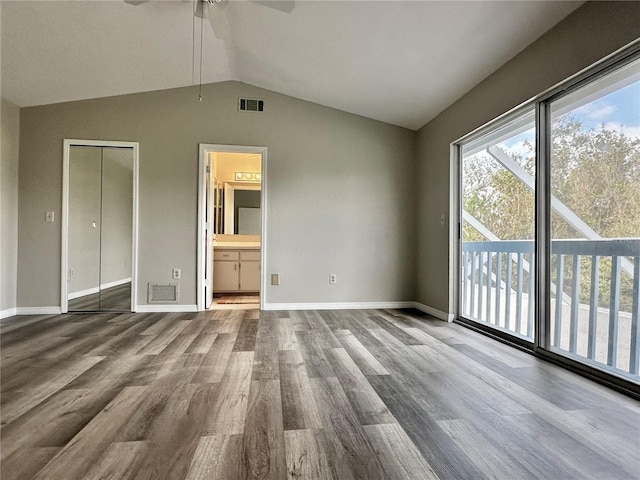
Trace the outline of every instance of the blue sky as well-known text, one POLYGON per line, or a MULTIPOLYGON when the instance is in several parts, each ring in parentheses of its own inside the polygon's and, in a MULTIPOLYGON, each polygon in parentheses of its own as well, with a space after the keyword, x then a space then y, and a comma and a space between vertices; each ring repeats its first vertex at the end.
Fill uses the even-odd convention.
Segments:
MULTIPOLYGON (((604 128, 618 131, 632 138, 640 139, 640 80, 571 111, 567 114, 581 121, 584 129, 601 128, 604 124, 604 128)), ((500 145, 507 150, 525 156, 529 151, 525 145, 525 141, 535 145, 535 134, 533 128, 504 141, 500 145)))
POLYGON ((629 85, 612 93, 572 111, 571 114, 581 120, 585 128, 599 128, 603 125, 608 129, 613 129, 635 138, 640 138, 640 80, 629 85))
POLYGON ((498 144, 509 152, 517 153, 518 154, 525 158, 530 155, 535 154, 535 129, 531 127, 531 129, 521 133, 498 144), (525 142, 528 142, 532 147, 525 146, 525 142), (530 150, 531 147, 533 151, 530 150))

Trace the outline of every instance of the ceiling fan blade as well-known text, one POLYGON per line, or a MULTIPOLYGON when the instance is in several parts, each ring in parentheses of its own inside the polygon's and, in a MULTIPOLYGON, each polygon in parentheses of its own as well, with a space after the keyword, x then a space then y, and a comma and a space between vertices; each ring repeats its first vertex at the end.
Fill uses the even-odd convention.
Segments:
MULTIPOLYGON (((216 38, 224 40, 228 40, 231 36, 229 23, 225 10, 230 0, 195 0, 194 17, 201 19, 208 19, 216 38)), ((282 12, 289 13, 295 8, 295 0, 253 0, 254 2, 262 5, 282 12)), ((130 1, 148 1, 146 0, 127 0, 130 1)))
POLYGON ((295 0, 253 0, 254 2, 273 9, 286 13, 291 13, 295 7, 295 0))
POLYGON ((195 2, 194 11, 194 16, 197 18, 205 18, 206 16, 204 8, 205 8, 205 2, 204 2, 200 0, 196 0, 195 2))
POLYGON ((195 4, 194 16, 199 19, 206 19, 209 21, 215 37, 219 39, 226 40, 230 37, 230 31, 226 14, 224 10, 228 2, 225 0, 196 0, 195 4))

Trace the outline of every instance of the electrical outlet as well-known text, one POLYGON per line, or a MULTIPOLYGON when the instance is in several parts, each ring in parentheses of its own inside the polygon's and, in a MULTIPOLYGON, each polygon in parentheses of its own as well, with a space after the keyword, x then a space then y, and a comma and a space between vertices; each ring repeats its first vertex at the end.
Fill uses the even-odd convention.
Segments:
POLYGON ((337 275, 335 274, 330 274, 329 277, 329 283, 332 284, 336 284, 337 282, 337 275))
POLYGON ((181 279, 181 269, 179 268, 173 268, 172 273, 172 279, 176 280, 181 279))
POLYGON ((75 269, 74 268, 70 268, 69 276, 72 277, 74 277, 75 273, 75 269))
POLYGON ((279 284, 279 274, 271 274, 271 285, 278 286, 279 284))

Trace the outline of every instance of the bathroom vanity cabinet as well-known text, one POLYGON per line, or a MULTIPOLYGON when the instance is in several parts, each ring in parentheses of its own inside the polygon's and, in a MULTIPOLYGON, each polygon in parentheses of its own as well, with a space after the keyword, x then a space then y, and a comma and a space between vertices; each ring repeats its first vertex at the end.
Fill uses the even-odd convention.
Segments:
POLYGON ((214 251, 213 289, 215 293, 250 292, 260 292, 260 249, 252 248, 226 248, 216 247, 214 251))

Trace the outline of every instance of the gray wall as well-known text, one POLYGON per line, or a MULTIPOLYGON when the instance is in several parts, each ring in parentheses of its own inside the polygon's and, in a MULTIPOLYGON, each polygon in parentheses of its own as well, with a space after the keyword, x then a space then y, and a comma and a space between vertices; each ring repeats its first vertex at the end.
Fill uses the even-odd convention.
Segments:
POLYGON ((609 54, 638 38, 640 22, 640 2, 588 2, 502 67, 420 130, 417 137, 418 179, 417 291, 415 300, 442 311, 452 312, 454 299, 449 293, 447 279, 451 273, 449 269, 449 255, 453 253, 449 244, 448 229, 439 225, 440 216, 443 212, 448 218, 450 174, 450 143, 510 109, 542 92, 609 54))
POLYGON ((1 149, 0 156, 1 162, 0 177, 1 181, 0 262, 0 311, 15 308, 17 296, 16 286, 17 276, 18 241, 18 166, 20 111, 18 107, 2 98, 0 107, 1 127, 1 149))
POLYGON ((199 104, 195 87, 21 109, 19 239, 18 304, 22 306, 59 306, 60 276, 60 223, 44 224, 44 210, 54 210, 60 219, 63 138, 140 141, 139 264, 138 299, 145 303, 147 282, 168 282, 173 267, 182 268, 180 304, 196 304, 196 239, 198 143, 268 146, 267 181, 267 273, 280 273, 281 285, 266 290, 266 302, 404 301, 414 299, 414 221, 415 132, 295 99, 235 81, 203 86, 203 101, 199 104), (241 96, 265 98, 264 114, 237 112, 237 99, 241 96), (337 273, 338 285, 328 285, 328 274, 337 273))

